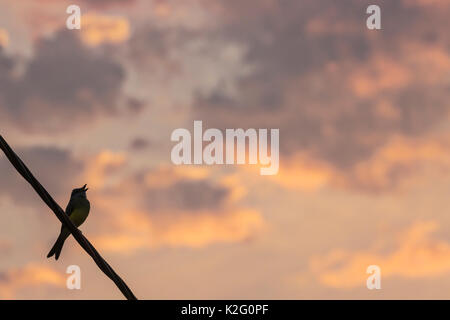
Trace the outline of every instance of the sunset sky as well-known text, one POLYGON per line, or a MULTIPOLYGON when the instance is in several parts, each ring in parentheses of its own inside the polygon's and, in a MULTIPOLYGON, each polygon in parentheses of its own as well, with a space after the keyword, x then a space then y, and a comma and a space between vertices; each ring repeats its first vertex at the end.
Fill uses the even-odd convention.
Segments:
MULTIPOLYGON (((91 212, 81 231, 141 299, 450 299, 450 21, 450 0, 177 0, 0 0, 0 132, 60 205, 65 208, 72 189, 88 183, 91 212), (171 133, 179 127, 192 131, 194 120, 202 120, 205 128, 278 128, 280 132, 280 168, 277 175, 263 177, 256 165, 175 166, 171 161, 171 133), (366 8, 371 4, 380 5, 382 30, 368 30, 366 8), (67 6, 81 6, 81 30, 67 30, 67 6), (381 290, 367 290, 368 265, 381 267, 381 290)), ((0 299, 124 299, 120 292, 73 239, 68 238, 59 261, 45 258, 60 230, 60 222, 0 152, 0 299), (70 264, 81 267, 81 290, 66 289, 66 269, 70 264)))

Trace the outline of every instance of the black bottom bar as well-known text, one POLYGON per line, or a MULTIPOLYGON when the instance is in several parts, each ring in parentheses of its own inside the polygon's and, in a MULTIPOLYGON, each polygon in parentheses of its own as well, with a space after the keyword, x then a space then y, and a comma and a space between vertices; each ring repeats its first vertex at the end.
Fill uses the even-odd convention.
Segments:
POLYGON ((417 317, 422 314, 430 318, 439 318, 446 314, 450 306, 450 301, 367 301, 363 300, 355 301, 346 300, 342 301, 329 300, 325 301, 285 300, 168 300, 152 301, 146 300, 132 301, 0 301, 0 309, 5 316, 9 312, 16 317, 24 312, 42 316, 64 318, 69 315, 85 319, 94 317, 98 319, 150 319, 267 319, 314 319, 319 318, 334 319, 342 316, 359 319, 393 317, 404 319, 408 317, 417 317))

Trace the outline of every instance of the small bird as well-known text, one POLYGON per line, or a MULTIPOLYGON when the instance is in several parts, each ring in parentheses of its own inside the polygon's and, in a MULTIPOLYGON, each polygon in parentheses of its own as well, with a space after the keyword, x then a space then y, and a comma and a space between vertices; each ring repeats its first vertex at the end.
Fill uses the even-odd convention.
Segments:
MULTIPOLYGON (((87 197, 86 193, 88 189, 86 183, 83 187, 75 189, 72 191, 70 200, 65 211, 74 225, 78 227, 85 221, 89 214, 90 208, 90 203, 87 197)), ((55 243, 50 251, 46 257, 49 258, 55 255, 55 260, 58 260, 64 243, 70 234, 70 231, 62 224, 60 233, 55 243)))

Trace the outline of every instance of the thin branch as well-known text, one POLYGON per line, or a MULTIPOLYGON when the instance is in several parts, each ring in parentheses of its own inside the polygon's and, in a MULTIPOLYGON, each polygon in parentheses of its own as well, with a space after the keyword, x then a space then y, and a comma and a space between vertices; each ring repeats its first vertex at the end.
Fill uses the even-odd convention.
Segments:
POLYGON ((80 245, 92 258, 103 273, 113 281, 127 299, 132 300, 138 300, 126 284, 115 272, 111 267, 101 256, 93 246, 82 234, 79 230, 70 220, 68 216, 60 206, 55 201, 46 190, 33 175, 23 162, 15 153, 0 134, 0 147, 3 151, 11 163, 25 180, 29 182, 29 183, 47 205, 55 214, 60 221, 68 228, 76 240, 80 245))

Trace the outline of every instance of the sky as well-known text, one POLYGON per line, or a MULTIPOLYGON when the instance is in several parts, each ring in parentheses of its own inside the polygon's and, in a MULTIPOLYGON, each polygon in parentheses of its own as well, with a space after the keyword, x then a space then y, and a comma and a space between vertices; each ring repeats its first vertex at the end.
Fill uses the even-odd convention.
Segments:
MULTIPOLYGON (((91 213, 80 229, 140 299, 450 299, 450 207, 447 193, 450 187, 450 39, 448 35, 450 2, 445 0, 300 0, 199 0, 183 1, 161 0, 0 0, 0 132, 59 204, 65 208, 72 189, 88 183, 91 213), (279 128, 280 165, 278 175, 260 176, 259 165, 173 165, 171 133, 180 127, 192 131, 194 120, 202 120, 204 128, 279 128), (381 7, 381 31, 366 28, 367 7, 373 3, 381 7), (67 7, 73 3, 81 7, 81 30, 66 29, 67 7), (367 266, 380 266, 381 290, 367 289, 367 266)), ((59 261, 45 258, 60 230, 60 222, 1 154, 0 168, 0 299, 124 299, 120 292, 73 239, 68 238, 59 261), (81 290, 69 290, 66 285, 68 266, 77 264, 81 271, 81 290)))

